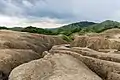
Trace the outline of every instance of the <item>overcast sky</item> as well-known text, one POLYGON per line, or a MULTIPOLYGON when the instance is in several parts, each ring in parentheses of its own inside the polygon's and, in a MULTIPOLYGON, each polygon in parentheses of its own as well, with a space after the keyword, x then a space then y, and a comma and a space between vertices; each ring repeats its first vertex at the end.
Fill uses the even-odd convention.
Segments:
POLYGON ((120 0, 0 0, 0 24, 1 26, 16 27, 16 26, 23 27, 30 26, 28 25, 44 28, 53 28, 62 26, 62 25, 74 22, 83 21, 93 21, 100 22, 106 20, 113 20, 120 21, 120 0))

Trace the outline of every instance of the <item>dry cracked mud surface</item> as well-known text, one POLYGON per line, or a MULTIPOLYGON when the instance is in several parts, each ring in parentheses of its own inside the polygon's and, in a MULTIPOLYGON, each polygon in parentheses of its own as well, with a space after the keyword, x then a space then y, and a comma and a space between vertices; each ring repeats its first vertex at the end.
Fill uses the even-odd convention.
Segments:
POLYGON ((120 50, 119 52, 120 45, 119 38, 115 36, 114 35, 114 39, 112 38, 107 38, 99 36, 81 36, 77 37, 74 41, 69 44, 65 41, 58 37, 54 36, 49 36, 38 34, 23 33, 11 31, 0 31, 0 80, 120 80, 120 50))

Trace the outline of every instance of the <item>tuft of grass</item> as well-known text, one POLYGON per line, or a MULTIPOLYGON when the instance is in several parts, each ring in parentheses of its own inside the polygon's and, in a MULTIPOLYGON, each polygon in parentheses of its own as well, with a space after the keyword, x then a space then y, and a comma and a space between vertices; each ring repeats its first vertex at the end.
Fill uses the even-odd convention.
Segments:
POLYGON ((71 36, 67 36, 63 34, 58 35, 64 40, 68 42, 71 42, 73 40, 69 37, 71 36))

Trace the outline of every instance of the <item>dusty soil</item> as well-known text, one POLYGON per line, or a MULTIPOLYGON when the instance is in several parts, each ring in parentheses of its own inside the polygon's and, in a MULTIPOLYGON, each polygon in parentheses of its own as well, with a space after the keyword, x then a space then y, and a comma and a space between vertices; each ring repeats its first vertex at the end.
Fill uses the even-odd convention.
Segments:
POLYGON ((67 42, 56 36, 45 35, 37 34, 23 33, 12 31, 2 31, 4 30, 0 31, 0 80, 120 80, 120 41, 119 39, 120 33, 116 31, 107 31, 103 33, 102 33, 98 36, 78 36, 71 44, 67 44, 67 42), (108 38, 104 37, 109 35, 112 33, 114 34, 112 35, 108 38), (101 36, 101 34, 103 34, 106 36, 101 36), (117 36, 116 34, 115 36, 116 32, 118 33, 117 36))
POLYGON ((56 44, 63 44, 63 43, 65 44, 66 42, 60 38, 55 36, 49 36, 38 34, 34 34, 18 32, 14 31, 4 30, 0 30, 0 80, 7 80, 7 78, 9 75, 11 71, 11 70, 20 65, 24 63, 26 63, 32 60, 39 59, 42 57, 42 52, 47 50, 51 49, 52 46, 56 44))

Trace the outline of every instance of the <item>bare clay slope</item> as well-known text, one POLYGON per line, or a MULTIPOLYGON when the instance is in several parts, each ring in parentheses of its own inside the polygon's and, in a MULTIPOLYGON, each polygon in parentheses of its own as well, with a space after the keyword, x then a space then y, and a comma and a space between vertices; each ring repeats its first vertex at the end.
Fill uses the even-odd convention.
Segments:
POLYGON ((71 44, 72 47, 86 47, 99 51, 101 49, 114 49, 118 50, 120 47, 120 42, 118 41, 112 40, 102 37, 95 37, 83 36, 80 36, 76 37, 76 38, 71 44))
POLYGON ((9 31, 3 30, 1 31, 0 32, 0 48, 5 49, 31 49, 36 52, 40 54, 45 50, 49 50, 54 44, 58 44, 67 43, 61 39, 62 38, 50 36, 39 34, 22 33, 13 31, 9 31))
POLYGON ((9 80, 103 80, 99 77, 86 66, 80 61, 77 59, 71 56, 66 54, 56 53, 54 54, 47 54, 47 56, 46 56, 42 59, 33 61, 25 64, 21 65, 13 70, 10 75, 9 78, 9 80))
MULTIPOLYGON (((10 72, 9 80, 120 80, 120 50, 119 52, 120 45, 120 41, 114 40, 113 37, 109 38, 107 38, 100 36, 91 36, 93 37, 87 36, 79 36, 69 45, 59 45, 53 46, 51 50, 48 51, 50 52, 44 52, 42 56, 44 56, 43 58, 26 63, 19 66, 13 69, 11 73, 10 72), (107 49, 108 51, 103 51, 107 49)), ((34 38, 33 36, 32 38, 36 40, 34 41, 38 40, 35 38, 39 36, 34 34, 34 38)), ((31 49, 36 52, 37 52, 35 48, 32 47, 31 49)), ((46 41, 52 43, 55 41, 49 40, 46 41)), ((31 37, 27 36, 27 38, 31 38, 31 37)), ((33 42, 30 41, 32 44, 33 42)), ((44 40, 46 39, 45 37, 44 40)), ((29 39, 28 40, 29 43, 29 39)), ((57 41, 58 43, 58 40, 57 41)))
POLYGON ((6 80, 7 78, 7 77, 11 71, 13 69, 21 64, 28 62, 32 60, 41 58, 42 56, 42 52, 46 50, 49 50, 53 45, 58 44, 67 43, 61 39, 57 37, 48 36, 39 34, 22 33, 18 32, 5 30, 1 30, 0 33, 0 80, 6 80))
POLYGON ((72 56, 81 61, 85 64, 94 72, 98 75, 104 80, 120 80, 120 73, 119 75, 120 69, 120 65, 119 61, 120 57, 120 54, 112 53, 105 53, 99 52, 86 48, 75 47, 73 48, 67 48, 64 46, 57 46, 53 47, 50 51, 50 53, 54 53, 67 54, 72 56))

